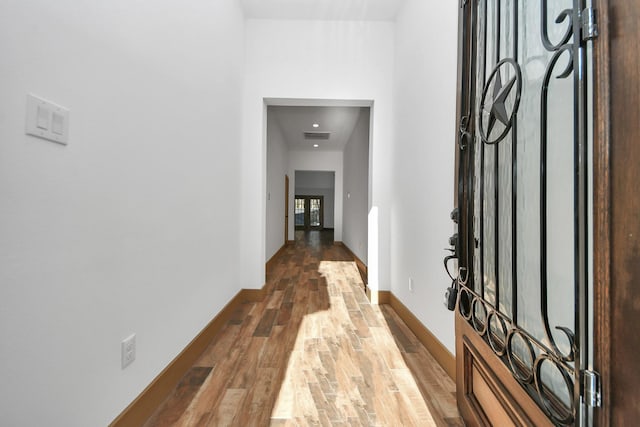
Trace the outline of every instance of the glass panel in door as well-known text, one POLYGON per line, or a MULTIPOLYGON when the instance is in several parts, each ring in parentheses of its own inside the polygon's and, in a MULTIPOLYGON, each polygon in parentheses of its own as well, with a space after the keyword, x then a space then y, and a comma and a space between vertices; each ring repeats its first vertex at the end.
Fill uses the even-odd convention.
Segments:
POLYGON ((321 227, 322 223, 321 222, 321 198, 309 198, 310 227, 321 227))
POLYGON ((473 127, 469 169, 471 198, 469 233, 474 238, 461 240, 471 243, 469 266, 471 281, 463 283, 462 295, 470 303, 458 305, 462 314, 510 369, 515 377, 555 424, 572 424, 579 416, 579 387, 581 318, 585 316, 580 303, 586 289, 584 250, 585 242, 584 176, 586 167, 581 161, 586 151, 582 130, 587 125, 580 113, 584 107, 583 56, 580 37, 573 22, 583 6, 580 1, 564 0, 552 1, 479 0, 475 4, 475 60, 473 74, 474 99, 470 116, 473 127))
POLYGON ((305 198, 295 198, 295 206, 294 210, 295 222, 295 227, 303 227, 305 224, 305 198))

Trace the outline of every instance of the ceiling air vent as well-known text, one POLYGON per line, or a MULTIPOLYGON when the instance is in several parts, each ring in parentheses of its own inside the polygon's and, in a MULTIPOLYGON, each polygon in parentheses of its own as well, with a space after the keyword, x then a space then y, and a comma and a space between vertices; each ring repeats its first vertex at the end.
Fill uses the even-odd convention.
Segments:
POLYGON ((330 137, 330 132, 316 132, 310 131, 312 132, 304 132, 304 138, 308 140, 328 140, 330 137))

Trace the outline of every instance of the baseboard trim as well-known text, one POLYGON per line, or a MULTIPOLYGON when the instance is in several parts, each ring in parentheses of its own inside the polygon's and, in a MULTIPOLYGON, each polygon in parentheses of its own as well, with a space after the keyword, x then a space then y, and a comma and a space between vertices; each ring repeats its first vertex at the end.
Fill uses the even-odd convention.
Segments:
POLYGON ((378 291, 378 304, 389 304, 390 306, 392 292, 388 291, 383 291, 378 291))
MULTIPOLYGON (((432 355, 454 382, 456 381, 456 361, 455 357, 433 334, 427 327, 423 325, 417 317, 392 293, 388 291, 380 291, 379 294, 385 293, 388 294, 388 303, 411 330, 415 334, 418 339, 432 355)), ((380 304, 386 304, 381 301, 380 304)))
POLYGON ((287 243, 283 244, 281 248, 266 262, 265 269, 267 272, 273 265, 273 264, 278 258, 286 249, 288 245, 289 244, 294 242, 292 241, 288 241, 287 243))
POLYGON ((244 302, 252 302, 261 301, 266 293, 265 287, 261 289, 243 289, 238 292, 213 319, 170 363, 141 393, 132 403, 128 405, 118 417, 108 427, 117 427, 142 426, 174 389, 178 382, 194 364, 216 335, 228 321, 238 306, 244 302))
POLYGON ((364 282, 365 288, 368 283, 368 268, 366 264, 357 256, 355 254, 343 241, 337 241, 333 243, 344 247, 347 252, 353 257, 355 262, 364 282))
POLYGON ((371 304, 377 305, 384 304, 390 304, 390 298, 391 292, 386 290, 378 291, 373 291, 367 284, 365 287, 365 293, 367 297, 371 304))
MULTIPOLYGON (((108 427, 126 427, 134 425, 143 425, 147 420, 169 395, 183 376, 193 365, 215 336, 224 326, 238 306, 244 302, 253 302, 262 301, 266 294, 266 287, 260 289, 243 289, 236 294, 214 318, 172 361, 140 394, 132 403, 128 405, 108 427)), ((372 303, 390 305, 453 380, 456 379, 455 358, 441 342, 424 326, 406 306, 389 291, 375 291, 376 303, 372 298, 372 291, 367 287, 367 295, 372 303)))

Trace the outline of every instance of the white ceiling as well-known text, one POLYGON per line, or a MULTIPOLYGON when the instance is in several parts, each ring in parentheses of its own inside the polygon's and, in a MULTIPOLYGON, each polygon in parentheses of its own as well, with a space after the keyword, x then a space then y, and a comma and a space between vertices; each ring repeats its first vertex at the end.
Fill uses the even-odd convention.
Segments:
POLYGON ((241 0, 246 18, 259 19, 326 20, 354 20, 377 21, 393 21, 399 9, 405 0, 241 0))
POLYGON ((267 114, 272 117, 279 127, 290 150, 329 151, 343 151, 356 125, 361 109, 366 107, 330 107, 308 106, 269 106, 267 114), (330 132, 330 138, 326 140, 309 140, 304 138, 304 132, 330 132), (314 122, 318 124, 318 128, 313 127, 314 122), (312 146, 318 144, 317 148, 312 146))

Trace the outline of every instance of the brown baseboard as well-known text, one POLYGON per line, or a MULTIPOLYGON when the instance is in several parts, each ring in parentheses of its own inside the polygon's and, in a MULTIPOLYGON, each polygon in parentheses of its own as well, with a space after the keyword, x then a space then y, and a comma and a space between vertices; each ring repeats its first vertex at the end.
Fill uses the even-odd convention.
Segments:
POLYGON ((390 291, 386 291, 382 290, 384 291, 378 291, 378 304, 390 304, 391 299, 391 295, 392 295, 390 291))
POLYGON ((193 340, 170 363, 108 427, 142 426, 147 420, 169 395, 183 376, 193 365, 215 336, 227 322, 238 306, 244 302, 250 302, 261 301, 267 292, 263 286, 263 289, 242 289, 235 296, 193 340))
POLYGON ((390 304, 390 291, 383 290, 381 291, 372 291, 369 286, 365 286, 365 293, 367 297, 371 304, 377 305, 384 304, 390 304))
POLYGON ((367 286, 365 291, 369 301, 373 304, 389 304, 415 335, 418 339, 432 355, 454 382, 456 378, 456 358, 449 351, 419 320, 392 292, 384 290, 374 292, 367 286))
POLYGON ((274 261, 276 261, 281 254, 286 250, 288 244, 290 244, 294 242, 292 241, 288 241, 287 243, 283 244, 283 245, 266 263, 265 267, 265 271, 269 271, 269 270, 273 265, 274 261))
POLYGON ((393 293, 386 291, 379 291, 380 304, 384 304, 387 302, 382 302, 382 296, 385 292, 388 296, 388 303, 411 330, 415 334, 418 339, 432 355, 450 377, 455 383, 456 377, 456 358, 449 351, 419 320, 393 293))
MULTIPOLYGON (((211 341, 227 322, 237 307, 242 303, 248 301, 253 302, 262 300, 266 293, 265 287, 261 289, 242 289, 187 346, 140 394, 108 427, 126 427, 134 425, 143 425, 146 421, 168 396, 183 376, 192 366, 211 341)), ((389 291, 377 291, 377 303, 390 305, 413 332, 419 340, 430 352, 451 378, 455 380, 455 358, 425 326, 389 291)), ((367 286, 367 294, 371 300, 371 292, 367 286)))
POLYGON ((337 241, 333 243, 337 245, 343 246, 348 253, 353 257, 362 278, 366 287, 368 280, 368 268, 366 264, 358 257, 355 254, 345 243, 341 241, 337 241))

